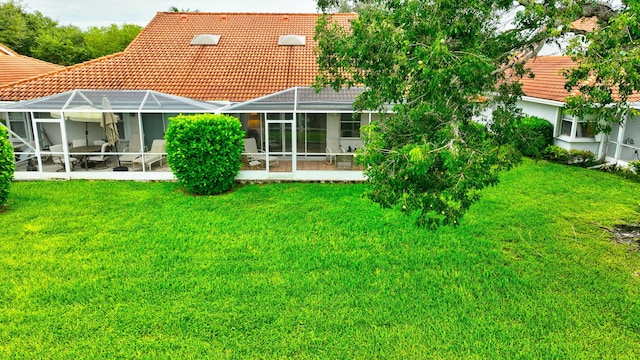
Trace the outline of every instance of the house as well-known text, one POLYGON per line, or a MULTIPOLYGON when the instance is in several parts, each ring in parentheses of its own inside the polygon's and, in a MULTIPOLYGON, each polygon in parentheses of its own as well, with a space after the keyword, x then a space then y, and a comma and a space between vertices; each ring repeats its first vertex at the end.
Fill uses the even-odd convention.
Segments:
MULTIPOLYGON (((526 114, 542 118, 547 120, 554 125, 554 144, 567 149, 587 150, 592 152, 609 163, 617 163, 624 166, 630 161, 639 159, 638 154, 640 147, 640 118, 629 113, 620 119, 620 124, 613 124, 611 134, 596 134, 589 120, 575 117, 565 111, 566 97, 571 95, 565 88, 566 79, 563 75, 563 70, 571 69, 575 64, 569 56, 539 56, 529 61, 526 66, 536 76, 532 78, 526 77, 521 80, 524 95, 517 105, 526 114)), ((640 94, 636 94, 629 99, 631 107, 640 111, 640 94)))
MULTIPOLYGON (((591 17, 577 20, 571 23, 572 32, 552 43, 545 44, 537 56, 527 62, 526 67, 535 75, 533 78, 526 76, 521 80, 524 95, 518 103, 519 108, 527 115, 535 116, 545 119, 554 125, 554 144, 569 150, 574 149, 591 151, 599 157, 609 163, 616 163, 624 166, 630 161, 639 159, 638 152, 640 145, 640 127, 638 123, 639 117, 629 113, 620 119, 620 124, 612 124, 612 130, 609 134, 595 133, 593 125, 586 119, 582 119, 571 115, 565 110, 566 98, 571 94, 565 87, 566 79, 562 72, 576 66, 573 60, 567 55, 565 51, 570 39, 578 37, 585 43, 584 34, 598 28, 597 17, 591 17)), ((629 100, 631 109, 640 109, 640 94, 635 94, 629 100)))
MULTIPOLYGON (((314 35, 319 14, 211 13, 159 12, 132 43, 124 51, 37 77, 0 87, 0 115, 24 151, 32 156, 29 164, 17 167, 16 179, 63 178, 174 179, 169 168, 140 168, 117 172, 100 169, 74 169, 68 160, 90 154, 73 154, 72 140, 83 140, 88 145, 101 140, 104 134, 99 125, 101 115, 109 110, 101 108, 99 98, 107 95, 119 120, 119 149, 110 156, 114 165, 132 141, 143 145, 137 152, 141 157, 145 147, 149 148, 154 139, 162 138, 170 117, 180 113, 226 113, 239 118, 248 137, 254 138, 262 155, 279 161, 263 161, 257 167, 247 163, 240 172, 238 179, 349 180, 364 180, 361 169, 354 165, 353 150, 361 146, 360 126, 378 118, 378 113, 354 114, 351 104, 361 90, 353 89, 337 92, 327 89, 318 93, 311 88, 317 72, 314 35), (49 146, 62 143, 65 166, 51 166, 49 146), (165 99, 152 108, 150 100, 139 96, 165 99), (127 102, 127 96, 133 96, 135 100, 127 102)), ((345 26, 356 14, 333 14, 333 20, 345 26)))
POLYGON ((30 78, 36 76, 59 70, 65 67, 58 65, 39 60, 25 56, 20 55, 12 50, 7 46, 1 43, 0 44, 0 87, 18 81, 30 78))

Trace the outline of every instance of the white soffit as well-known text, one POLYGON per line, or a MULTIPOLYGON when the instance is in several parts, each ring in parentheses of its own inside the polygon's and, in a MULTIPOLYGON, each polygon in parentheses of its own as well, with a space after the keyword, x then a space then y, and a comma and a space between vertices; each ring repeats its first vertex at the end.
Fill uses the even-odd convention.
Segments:
POLYGON ((302 35, 295 35, 289 34, 291 35, 280 35, 278 45, 287 46, 305 46, 306 44, 306 37, 302 35))
POLYGON ((219 41, 220 41, 221 35, 208 34, 199 34, 194 37, 191 42, 190 45, 192 45, 213 46, 218 45, 219 41))

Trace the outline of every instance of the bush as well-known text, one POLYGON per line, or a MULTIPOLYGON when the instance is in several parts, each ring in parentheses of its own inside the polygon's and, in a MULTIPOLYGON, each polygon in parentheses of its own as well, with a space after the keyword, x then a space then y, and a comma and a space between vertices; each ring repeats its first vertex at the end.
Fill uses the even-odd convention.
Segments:
POLYGON ((548 120, 536 117, 528 116, 520 119, 516 125, 514 145, 524 156, 535 158, 542 158, 545 150, 549 146, 553 144, 553 133, 554 127, 548 120))
POLYGON ((233 186, 234 180, 241 167, 241 156, 243 149, 243 141, 244 135, 239 120, 233 117, 224 115, 202 114, 189 116, 181 115, 171 118, 165 137, 167 141, 167 160, 173 172, 182 184, 192 193, 202 195, 209 195, 222 193, 229 190, 233 186))
POLYGON ((543 153, 543 157, 548 160, 555 162, 564 163, 569 163, 569 151, 559 146, 555 145, 551 145, 546 148, 543 153))
POLYGON ((15 161, 12 143, 8 139, 8 132, 6 127, 0 125, 0 209, 6 205, 9 195, 9 191, 15 170, 15 161))
POLYGON ((547 147, 543 153, 544 158, 551 161, 571 165, 586 167, 591 166, 596 164, 596 154, 590 151, 573 149, 571 150, 567 150, 558 146, 553 145, 547 147))
POLYGON ((635 182, 640 182, 640 174, 636 172, 638 168, 637 166, 640 166, 640 162, 636 161, 633 161, 628 164, 628 167, 623 167, 616 164, 610 165, 606 165, 606 164, 599 168, 600 171, 607 172, 635 182))
POLYGON ((628 164, 629 169, 633 172, 637 174, 640 174, 640 160, 633 160, 635 161, 630 161, 628 164))
POLYGON ((590 166, 596 163, 596 156, 592 151, 582 150, 573 149, 569 151, 569 160, 570 164, 581 166, 590 166))

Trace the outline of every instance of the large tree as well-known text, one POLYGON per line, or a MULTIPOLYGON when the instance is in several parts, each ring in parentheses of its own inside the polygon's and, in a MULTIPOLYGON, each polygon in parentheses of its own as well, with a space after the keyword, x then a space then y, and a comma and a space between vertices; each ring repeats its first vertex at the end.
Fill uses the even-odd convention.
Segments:
POLYGON ((585 4, 584 13, 598 17, 597 27, 592 31, 584 33, 588 44, 586 48, 577 40, 570 49, 570 53, 578 63, 578 67, 566 72, 568 80, 566 87, 570 90, 576 90, 575 95, 568 97, 567 109, 582 118, 589 118, 593 120, 597 130, 607 133, 611 130, 611 123, 622 123, 626 117, 637 114, 636 110, 629 108, 628 99, 640 92, 640 1, 630 1, 611 8, 602 4, 585 4))
POLYGON ((0 42, 5 44, 15 51, 23 55, 32 56, 32 48, 39 34, 49 32, 57 26, 57 22, 43 15, 37 11, 33 13, 27 12, 22 2, 11 0, 6 2, 0 2, 0 42))
MULTIPOLYGON (((365 146, 358 158, 365 165, 371 186, 370 197, 384 206, 397 207, 416 216, 418 223, 433 227, 457 222, 473 202, 477 200, 482 189, 497 182, 499 169, 510 166, 514 161, 508 142, 514 118, 519 115, 515 103, 521 93, 517 80, 526 75, 523 64, 537 53, 545 43, 561 36, 571 30, 569 22, 580 17, 612 8, 587 1, 551 0, 524 0, 517 3, 511 0, 484 0, 461 2, 442 0, 380 0, 366 2, 376 4, 362 9, 358 18, 352 21, 349 27, 339 27, 328 14, 319 21, 316 36, 320 48, 318 60, 320 68, 317 85, 338 88, 346 86, 363 86, 367 90, 355 101, 356 110, 380 109, 386 104, 393 104, 394 112, 383 121, 363 130, 365 146), (495 109, 491 122, 484 128, 471 120, 490 106, 495 109)), ((317 0, 321 10, 339 6, 340 0, 317 0)))
POLYGON ((119 26, 114 24, 108 27, 92 27, 85 31, 73 25, 59 26, 57 22, 37 11, 29 13, 21 1, 10 0, 5 2, 0 2, 0 43, 4 43, 19 54, 62 65, 70 65, 122 51, 138 34, 143 28, 137 25, 125 24, 119 26))

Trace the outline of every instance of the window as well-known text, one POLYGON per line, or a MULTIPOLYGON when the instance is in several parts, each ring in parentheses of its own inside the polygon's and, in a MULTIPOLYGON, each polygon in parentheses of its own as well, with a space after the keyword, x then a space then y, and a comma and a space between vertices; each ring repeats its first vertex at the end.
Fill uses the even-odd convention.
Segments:
POLYGON ((306 37, 303 35, 281 35, 280 37, 279 35, 279 40, 278 45, 285 46, 305 46, 306 42, 306 37))
POLYGON ((565 118, 565 116, 563 116, 561 128, 560 133, 560 135, 571 136, 572 127, 573 123, 573 120, 569 118, 570 119, 565 118))
POLYGON ((361 114, 342 113, 341 115, 340 136, 343 138, 360 138, 361 114))
POLYGON ((325 113, 313 113, 311 114, 299 114, 297 118, 297 148, 300 153, 324 153, 326 148, 327 124, 327 118, 325 113))
POLYGON ((8 113, 8 128, 19 136, 24 139, 31 140, 30 133, 30 129, 29 124, 27 120, 26 113, 19 113, 8 113))
POLYGON ((572 139, 580 138, 583 139, 594 139, 596 133, 594 124, 592 122, 578 119, 568 114, 563 114, 562 121, 561 119, 560 134, 558 135, 570 137, 572 139))
POLYGON ((594 124, 591 122, 579 121, 577 124, 576 133, 576 137, 581 138, 593 138, 595 137, 595 133, 594 124))
POLYGON ((218 45, 221 37, 221 35, 213 34, 199 34, 194 37, 191 42, 190 45, 213 46, 218 45))
POLYGON ((267 120, 292 120, 293 118, 293 113, 267 113, 267 120))

